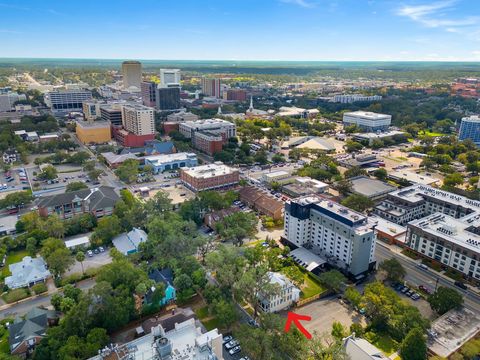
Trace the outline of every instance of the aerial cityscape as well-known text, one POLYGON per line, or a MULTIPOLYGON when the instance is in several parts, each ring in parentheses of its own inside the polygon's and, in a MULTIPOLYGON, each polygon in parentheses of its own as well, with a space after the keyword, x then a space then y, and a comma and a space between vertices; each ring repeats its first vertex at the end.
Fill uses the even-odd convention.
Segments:
POLYGON ((0 360, 387 360, 480 360, 480 45, 480 3, 468 0, 407 0, 403 2, 373 0, 157 1, 11 1, 0 3, 0 360))

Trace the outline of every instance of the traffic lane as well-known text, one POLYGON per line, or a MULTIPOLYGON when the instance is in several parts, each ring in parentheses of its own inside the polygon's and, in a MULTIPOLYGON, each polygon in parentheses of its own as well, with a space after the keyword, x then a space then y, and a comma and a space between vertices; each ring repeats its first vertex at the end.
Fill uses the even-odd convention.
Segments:
POLYGON ((465 291, 455 286, 452 281, 447 280, 432 270, 422 270, 418 268, 417 264, 414 260, 407 258, 390 250, 383 244, 376 246, 376 257, 378 262, 395 257, 407 271, 405 278, 406 281, 416 285, 426 285, 433 291, 438 277, 438 286, 450 287, 458 291, 464 295, 464 305, 468 308, 473 309, 480 312, 480 296, 470 291, 465 291))

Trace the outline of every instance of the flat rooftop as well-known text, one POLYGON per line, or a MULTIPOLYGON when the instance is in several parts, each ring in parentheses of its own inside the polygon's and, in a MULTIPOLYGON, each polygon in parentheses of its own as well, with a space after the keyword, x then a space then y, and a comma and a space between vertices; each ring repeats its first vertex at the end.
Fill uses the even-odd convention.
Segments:
POLYGON ((185 168, 181 170, 191 176, 195 178, 210 178, 218 176, 226 175, 238 172, 238 170, 230 167, 222 163, 216 162, 217 163, 208 164, 190 168, 185 168))
POLYGON ((475 336, 480 330, 480 314, 465 308, 458 310, 451 310, 433 322, 429 331, 428 345, 428 349, 437 355, 446 358, 462 346, 466 342, 475 336))
POLYGON ((451 242, 468 249, 476 253, 480 253, 480 236, 471 231, 480 231, 480 214, 476 213, 471 214, 459 219, 454 218, 448 215, 441 213, 434 213, 423 218, 409 222, 409 225, 422 229, 426 233, 446 239, 451 242))
POLYGON ((145 157, 145 161, 146 161, 159 164, 162 163, 166 163, 176 161, 188 160, 189 159, 196 158, 196 154, 195 153, 191 153, 181 152, 183 153, 163 154, 145 157))
POLYGON ((397 188, 384 182, 364 176, 360 176, 349 179, 352 185, 352 192, 366 196, 370 198, 374 198, 388 193, 396 190, 397 188))
POLYGON ((436 183, 440 181, 439 180, 429 176, 421 174, 418 174, 412 171, 404 170, 399 170, 390 173, 390 171, 388 175, 391 179, 404 179, 412 183, 427 185, 431 185, 436 183))
POLYGON ((99 128, 97 129, 104 128, 110 128, 111 124, 109 122, 105 121, 95 121, 91 122, 83 121, 77 121, 76 124, 81 127, 83 128, 94 129, 99 128))
POLYGON ((386 118, 391 118, 391 115, 378 113, 363 111, 355 111, 353 112, 348 112, 344 113, 344 116, 348 116, 365 118, 371 120, 382 120, 386 118))
POLYGON ((290 252, 288 256, 292 258, 299 264, 307 270, 311 272, 316 268, 325 264, 327 261, 321 257, 317 255, 302 247, 300 247, 290 252))
POLYGON ((368 139, 378 139, 395 136, 396 135, 401 135, 405 134, 405 132, 396 130, 393 130, 389 131, 382 132, 356 133, 352 135, 359 138, 368 139))
POLYGON ((207 119, 197 120, 186 121, 182 124, 184 125, 193 126, 191 127, 198 126, 212 124, 217 124, 234 125, 234 124, 226 120, 215 118, 211 119, 207 119))

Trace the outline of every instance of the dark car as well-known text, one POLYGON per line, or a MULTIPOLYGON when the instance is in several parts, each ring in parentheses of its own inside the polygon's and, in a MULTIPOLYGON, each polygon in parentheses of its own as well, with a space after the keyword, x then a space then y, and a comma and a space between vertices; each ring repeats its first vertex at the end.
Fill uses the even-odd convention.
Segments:
POLYGON ((456 281, 454 282, 455 286, 456 286, 464 290, 468 290, 468 288, 463 282, 459 281, 456 281))
POLYGON ((419 288, 421 290, 428 294, 430 294, 431 293, 430 289, 423 285, 420 285, 419 288))

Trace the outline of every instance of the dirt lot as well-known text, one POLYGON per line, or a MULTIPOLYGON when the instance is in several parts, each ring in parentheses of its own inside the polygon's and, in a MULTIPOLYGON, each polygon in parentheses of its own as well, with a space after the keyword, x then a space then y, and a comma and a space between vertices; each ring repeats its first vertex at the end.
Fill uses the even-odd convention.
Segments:
POLYGON ((331 332, 333 322, 338 321, 348 328, 353 323, 361 323, 364 327, 366 324, 363 316, 362 316, 345 305, 340 303, 338 299, 330 297, 325 299, 316 301, 299 308, 294 311, 297 313, 303 315, 308 315, 312 317, 311 321, 302 323, 309 332, 316 332, 319 334, 331 332))
POLYGON ((195 193, 187 188, 181 184, 177 184, 159 189, 153 189, 149 192, 149 196, 142 198, 147 200, 155 195, 158 191, 163 191, 168 194, 168 196, 172 201, 172 205, 177 205, 183 203, 184 201, 193 199, 195 197, 195 193))

